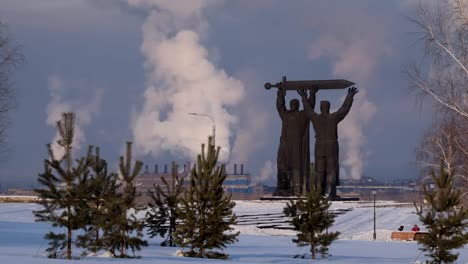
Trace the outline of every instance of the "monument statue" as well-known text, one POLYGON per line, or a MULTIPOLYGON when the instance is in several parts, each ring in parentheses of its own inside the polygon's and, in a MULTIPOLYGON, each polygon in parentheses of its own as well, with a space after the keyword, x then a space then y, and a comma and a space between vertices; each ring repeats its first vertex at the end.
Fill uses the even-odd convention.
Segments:
POLYGON ((338 123, 342 121, 350 111, 354 97, 358 91, 356 87, 348 88, 348 93, 342 106, 335 113, 330 113, 330 101, 320 101, 320 107, 321 113, 317 114, 314 110, 315 102, 309 102, 311 97, 315 99, 315 94, 318 89, 314 88, 311 92, 314 96, 307 98, 307 92, 303 89, 297 91, 301 95, 304 107, 304 111, 307 116, 312 122, 315 132, 315 174, 318 181, 316 186, 320 190, 321 194, 332 199, 336 199, 336 186, 339 185, 339 156, 338 131, 338 123))
MULTIPOLYGON (((277 188, 274 194, 276 196, 287 196, 300 195, 305 191, 309 191, 309 189, 303 190, 308 185, 310 172, 309 129, 309 119, 303 110, 299 110, 299 100, 293 98, 290 102, 290 109, 286 110, 285 101, 286 90, 280 87, 277 92, 277 97, 276 104, 277 110, 282 122, 282 127, 277 157, 277 188), (308 178, 304 180, 305 176, 308 178)), ((305 100, 310 100, 309 105, 315 104, 315 98, 311 98, 305 100)))
MULTIPOLYGON (((309 191, 311 186, 310 177, 309 120, 312 120, 316 134, 316 140, 320 139, 320 143, 316 141, 315 163, 320 165, 315 167, 316 175, 320 175, 320 183, 314 182, 315 188, 321 188, 321 194, 336 197, 336 184, 339 184, 338 177, 339 168, 338 163, 337 125, 346 115, 352 103, 352 98, 357 91, 354 87, 348 96, 344 105, 349 106, 348 109, 341 119, 335 122, 336 114, 329 114, 329 102, 328 105, 328 112, 323 110, 331 116, 326 119, 325 114, 317 115, 314 111, 316 92, 320 89, 342 89, 354 85, 354 83, 346 80, 320 80, 298 81, 287 81, 285 75, 280 82, 275 84, 265 83, 265 89, 278 88, 276 104, 278 112, 282 122, 282 127, 277 159, 277 186, 274 196, 283 196, 300 195, 309 191), (286 90, 297 90, 301 96, 304 106, 304 110, 299 111, 299 100, 295 99, 290 101, 290 110, 286 110, 285 101, 286 90), (310 96, 307 98, 306 88, 311 90, 310 96), (329 137, 333 139, 331 144, 328 141, 329 137), (328 176, 334 179, 327 180, 328 176), (327 162, 331 163, 327 167, 327 162), (328 193, 326 190, 328 185, 328 193)), ((326 109, 326 103, 324 103, 323 109, 326 109)))

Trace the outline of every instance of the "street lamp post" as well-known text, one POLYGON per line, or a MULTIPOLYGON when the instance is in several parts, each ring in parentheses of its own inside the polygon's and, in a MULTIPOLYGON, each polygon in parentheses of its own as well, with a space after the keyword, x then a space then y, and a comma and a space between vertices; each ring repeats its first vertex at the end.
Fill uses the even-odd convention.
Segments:
POLYGON ((189 113, 187 114, 198 116, 202 116, 210 118, 212 122, 212 143, 214 147, 215 145, 215 141, 216 129, 215 122, 213 117, 207 114, 203 114, 192 112, 193 113, 189 113))
POLYGON ((373 196, 374 212, 374 216, 373 221, 374 221, 373 225, 374 223, 373 230, 373 240, 376 240, 376 190, 373 190, 372 192, 373 196))

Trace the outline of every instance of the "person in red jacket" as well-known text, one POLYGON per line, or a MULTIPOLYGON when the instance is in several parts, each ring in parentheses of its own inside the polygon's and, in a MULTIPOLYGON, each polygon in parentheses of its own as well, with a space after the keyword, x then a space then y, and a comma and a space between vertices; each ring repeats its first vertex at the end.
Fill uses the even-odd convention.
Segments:
POLYGON ((412 229, 413 232, 417 232, 421 230, 420 229, 419 226, 415 224, 412 229))

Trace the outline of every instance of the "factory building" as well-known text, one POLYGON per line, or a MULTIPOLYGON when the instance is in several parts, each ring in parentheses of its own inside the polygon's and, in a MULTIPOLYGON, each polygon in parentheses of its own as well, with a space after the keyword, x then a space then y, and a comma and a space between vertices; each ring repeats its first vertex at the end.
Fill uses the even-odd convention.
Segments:
MULTIPOLYGON (((240 164, 238 171, 238 164, 233 164, 232 168, 233 170, 226 169, 227 173, 223 186, 226 192, 232 194, 233 199, 252 199, 252 195, 255 194, 251 179, 251 174, 244 172, 244 164, 240 164)), ((152 189, 153 185, 164 185, 161 179, 163 176, 170 185, 172 180, 171 173, 172 169, 171 168, 172 165, 164 164, 162 171, 156 163, 152 171, 146 164, 144 171, 137 178, 137 192, 140 196, 140 200, 148 201, 149 198, 148 191, 152 189)), ((179 179, 184 179, 184 185, 188 185, 192 166, 190 162, 186 162, 182 168, 179 164, 177 170, 179 179)))
POLYGON ((237 164, 233 164, 234 168, 233 173, 231 173, 227 172, 227 175, 223 185, 226 191, 229 193, 233 194, 238 193, 245 194, 249 194, 253 193, 254 188, 251 182, 251 178, 250 174, 246 173, 244 173, 244 165, 240 163, 240 174, 237 169, 237 164))

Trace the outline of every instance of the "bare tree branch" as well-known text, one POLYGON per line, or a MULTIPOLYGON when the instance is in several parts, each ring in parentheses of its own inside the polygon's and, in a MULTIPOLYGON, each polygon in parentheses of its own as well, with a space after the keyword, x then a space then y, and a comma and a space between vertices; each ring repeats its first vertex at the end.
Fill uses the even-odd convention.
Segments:
MULTIPOLYGON (((459 116, 454 115, 450 116, 439 116, 439 118, 424 136, 423 140, 420 146, 417 150, 417 160, 422 169, 423 176, 420 181, 425 184, 431 178, 428 178, 432 170, 437 170, 440 166, 441 160, 444 164, 444 167, 448 170, 453 171, 457 184, 464 192, 468 192, 468 153, 465 151, 468 144, 467 129, 468 125, 465 119, 459 116)), ((465 202, 468 202, 468 196, 464 196, 465 202)))
POLYGON ((9 114, 15 104, 15 96, 13 84, 11 77, 13 70, 16 69, 19 64, 23 62, 24 58, 20 50, 20 46, 15 41, 6 24, 5 24, 0 21, 0 153, 6 154, 6 129, 10 123, 9 114))
POLYGON ((437 3, 436 8, 434 8, 427 2, 421 2, 414 19, 409 19, 421 29, 419 40, 424 42, 426 56, 430 59, 430 64, 422 68, 419 66, 413 65, 405 71, 410 83, 410 88, 417 92, 418 98, 423 99, 426 95, 434 99, 435 105, 443 111, 451 111, 468 120, 468 21, 466 11, 468 7, 468 0, 445 0, 437 3))

